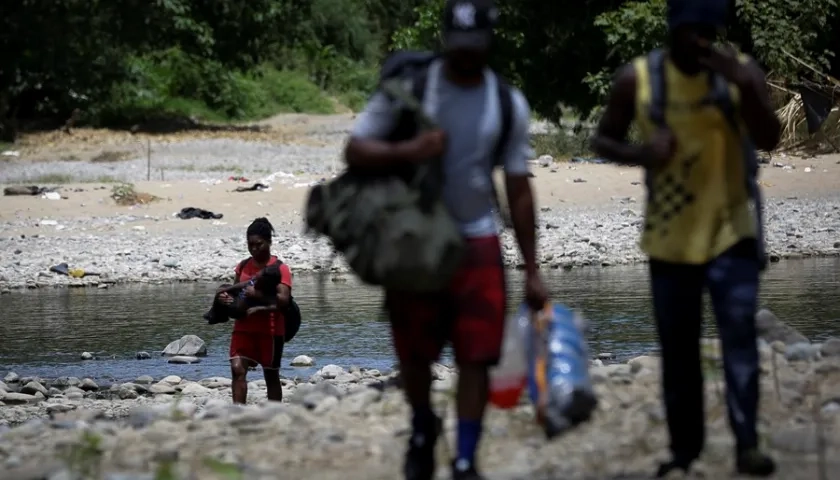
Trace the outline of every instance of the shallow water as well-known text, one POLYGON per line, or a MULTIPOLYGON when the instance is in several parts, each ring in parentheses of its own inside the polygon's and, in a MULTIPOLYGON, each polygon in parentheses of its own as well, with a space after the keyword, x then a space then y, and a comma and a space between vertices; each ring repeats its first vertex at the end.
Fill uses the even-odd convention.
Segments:
MULTIPOLYGON (((0 374, 11 369, 21 375, 90 377, 109 381, 129 380, 145 373, 157 377, 172 373, 193 379, 228 374, 227 351, 231 324, 209 326, 200 318, 212 299, 213 284, 178 284, 163 286, 139 285, 114 287, 110 289, 66 289, 22 291, 0 297, 3 316, 0 328, 0 374), (169 342, 187 334, 196 334, 207 342, 209 356, 196 365, 170 365, 157 355, 169 342), (90 351, 101 360, 83 362, 78 359, 82 351, 90 351), (148 351, 154 358, 140 361, 134 358, 137 351, 148 351)), ((326 300, 319 299, 316 276, 297 275, 294 294, 303 311, 305 323, 297 337, 285 347, 283 375, 310 375, 315 369, 292 369, 287 362, 301 353, 314 357, 319 367, 330 363, 385 369, 391 368, 394 362, 387 323, 381 309, 382 297, 378 290, 349 281, 344 283, 326 283, 326 300)), ((547 272, 552 298, 582 310, 592 323, 591 353, 610 353, 621 359, 656 349, 647 282, 647 266, 597 268, 547 272)), ((763 279, 762 304, 815 341, 840 333, 840 258, 787 261, 770 266, 763 279)), ((509 273, 513 300, 522 296, 518 272, 509 273)), ((708 335, 714 334, 713 321, 705 323, 708 335)), ((709 307, 705 315, 711 320, 709 307)))

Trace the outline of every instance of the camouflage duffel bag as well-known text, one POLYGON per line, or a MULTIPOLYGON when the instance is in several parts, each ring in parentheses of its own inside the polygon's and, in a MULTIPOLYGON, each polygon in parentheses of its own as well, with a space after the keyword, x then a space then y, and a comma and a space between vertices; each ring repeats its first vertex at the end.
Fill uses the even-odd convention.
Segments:
POLYGON ((462 257, 464 241, 455 223, 440 198, 423 198, 422 189, 416 188, 395 176, 370 177, 346 172, 332 180, 311 188, 306 207, 306 221, 308 230, 329 237, 336 251, 340 252, 356 275, 366 283, 400 291, 431 292, 447 287, 462 257))

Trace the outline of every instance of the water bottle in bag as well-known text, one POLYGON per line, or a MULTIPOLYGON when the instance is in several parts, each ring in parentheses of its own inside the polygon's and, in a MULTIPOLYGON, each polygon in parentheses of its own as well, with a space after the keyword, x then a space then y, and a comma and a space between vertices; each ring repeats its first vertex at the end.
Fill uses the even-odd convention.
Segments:
POLYGON ((584 319, 563 305, 547 303, 544 309, 536 313, 534 319, 530 322, 527 337, 529 368, 529 391, 531 399, 536 408, 538 421, 542 426, 548 438, 552 438, 566 430, 588 420, 597 404, 589 373, 589 362, 588 349, 584 335, 585 327, 584 319))
POLYGON ((525 334, 531 319, 531 311, 524 304, 519 310, 507 318, 502 348, 502 353, 499 364, 490 370, 490 394, 489 399, 492 404, 498 408, 507 409, 517 406, 527 383, 528 365, 526 354, 525 334))

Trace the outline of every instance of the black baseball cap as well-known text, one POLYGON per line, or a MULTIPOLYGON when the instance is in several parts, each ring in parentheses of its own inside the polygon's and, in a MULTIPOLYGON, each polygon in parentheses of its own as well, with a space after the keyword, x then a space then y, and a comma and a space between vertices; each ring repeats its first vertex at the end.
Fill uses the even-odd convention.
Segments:
POLYGON ((497 22, 499 13, 493 0, 447 0, 444 7, 443 20, 443 42, 445 48, 450 49, 467 48, 472 49, 485 49, 489 48, 493 35, 493 30, 497 22))

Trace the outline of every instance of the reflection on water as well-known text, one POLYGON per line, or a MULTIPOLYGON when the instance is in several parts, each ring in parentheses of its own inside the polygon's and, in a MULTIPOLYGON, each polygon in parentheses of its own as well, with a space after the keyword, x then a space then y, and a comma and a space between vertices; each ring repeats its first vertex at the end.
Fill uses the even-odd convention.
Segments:
MULTIPOLYGON (((90 376, 124 381, 146 373, 157 377, 171 372, 190 378, 228 374, 227 354, 230 324, 209 326, 200 318, 211 300, 214 284, 178 284, 163 286, 122 286, 105 290, 91 289, 32 290, 0 297, 4 317, 0 327, 0 370, 13 370, 22 375, 59 376, 90 376), (209 356, 196 365, 169 365, 153 354, 184 334, 196 334, 208 343, 209 356), (102 359, 83 363, 78 356, 87 350, 102 359), (137 351, 152 352, 152 360, 134 360, 137 351)), ((286 368, 289 360, 299 354, 310 355, 321 366, 331 363, 387 369, 394 365, 388 326, 381 309, 382 299, 380 291, 353 282, 328 283, 325 300, 319 299, 315 276, 297 275, 294 294, 304 313, 304 324, 299 334, 285 349, 284 375, 308 375, 314 370, 286 368)), ((655 333, 651 322, 646 266, 546 272, 552 298, 582 310, 592 322, 591 347, 593 352, 608 352, 623 358, 655 349, 655 333)), ((802 259, 771 265, 764 277, 762 303, 814 340, 840 334, 840 259, 802 259)), ((511 298, 518 301, 522 294, 517 272, 510 272, 511 298)), ((707 334, 714 334, 712 322, 706 322, 707 334)))

